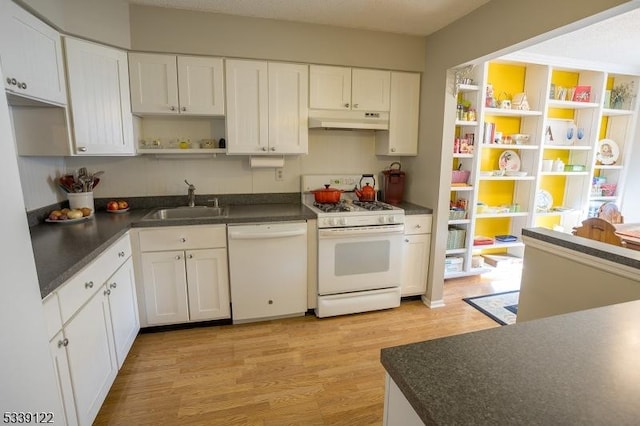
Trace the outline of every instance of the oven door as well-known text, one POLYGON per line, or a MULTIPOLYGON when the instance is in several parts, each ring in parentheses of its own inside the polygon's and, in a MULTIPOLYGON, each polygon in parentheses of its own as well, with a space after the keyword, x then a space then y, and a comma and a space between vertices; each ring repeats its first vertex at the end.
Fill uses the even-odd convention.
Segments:
POLYGON ((404 225, 385 225, 347 228, 319 229, 318 234, 318 291, 320 295, 336 294, 356 291, 394 287, 399 287, 401 282, 402 240, 404 225))

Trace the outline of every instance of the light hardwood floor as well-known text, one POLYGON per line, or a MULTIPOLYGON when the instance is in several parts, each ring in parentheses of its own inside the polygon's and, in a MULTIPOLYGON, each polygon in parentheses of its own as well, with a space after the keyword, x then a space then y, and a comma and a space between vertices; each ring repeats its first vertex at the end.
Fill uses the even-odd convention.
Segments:
POLYGON ((114 384, 94 424, 151 425, 305 425, 382 425, 384 386, 384 369, 378 359, 383 348, 500 326, 461 300, 465 297, 517 289, 520 276, 510 275, 504 277, 474 277, 447 281, 445 285, 445 308, 429 309, 417 300, 406 301, 397 309, 321 319, 311 316, 240 325, 218 326, 139 335, 114 384))

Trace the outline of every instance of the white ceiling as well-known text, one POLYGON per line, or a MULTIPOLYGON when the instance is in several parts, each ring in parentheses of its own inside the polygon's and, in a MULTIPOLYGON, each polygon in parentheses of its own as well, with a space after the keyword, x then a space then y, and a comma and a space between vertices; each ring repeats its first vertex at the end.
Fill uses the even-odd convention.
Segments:
MULTIPOLYGON (((490 0, 126 0, 130 3, 152 6, 211 12, 225 14, 319 24, 396 33, 426 36, 444 27, 488 2, 490 0)), ((640 8, 631 11, 522 50, 535 54, 574 59, 587 62, 597 61, 640 69, 640 8)))
POLYGON ((633 10, 549 40, 545 41, 523 50, 525 52, 542 55, 575 59, 586 62, 597 61, 603 63, 631 66, 640 69, 640 7, 633 10))
POLYGON ((126 0, 130 3, 153 6, 212 12, 233 15, 284 20, 289 21, 331 25, 335 26, 397 33, 416 35, 428 35, 442 28, 484 4, 490 0, 126 0))

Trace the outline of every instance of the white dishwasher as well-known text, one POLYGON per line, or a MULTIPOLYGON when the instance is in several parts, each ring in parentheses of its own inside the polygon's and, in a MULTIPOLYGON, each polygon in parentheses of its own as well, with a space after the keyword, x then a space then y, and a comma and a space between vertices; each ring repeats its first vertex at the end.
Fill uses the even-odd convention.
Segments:
POLYGON ((228 225, 228 244, 232 315, 233 322, 238 323, 293 316, 305 315, 307 308, 307 222, 283 222, 276 223, 237 225, 228 225))

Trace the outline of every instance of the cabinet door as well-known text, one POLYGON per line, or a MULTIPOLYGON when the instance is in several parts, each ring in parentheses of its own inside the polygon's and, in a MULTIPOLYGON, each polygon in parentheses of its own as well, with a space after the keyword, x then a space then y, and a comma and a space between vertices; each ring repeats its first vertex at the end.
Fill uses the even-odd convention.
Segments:
POLYGON ((137 53, 129 53, 129 67, 131 98, 131 106, 133 113, 146 114, 179 114, 177 78, 176 56, 172 55, 137 53))
POLYGON ((379 111, 389 111, 390 105, 390 91, 391 73, 388 71, 363 69, 352 69, 352 93, 351 97, 353 110, 379 111))
POLYGON ((268 152, 268 66, 266 62, 258 61, 234 60, 226 60, 227 117, 227 154, 255 154, 268 152))
POLYGON ((60 423, 70 426, 78 424, 74 399, 68 358, 66 348, 68 340, 64 338, 63 332, 61 331, 54 336, 50 342, 50 349, 54 370, 57 388, 60 400, 62 403, 64 419, 60 423))
POLYGON ((317 109, 348 110, 351 108, 351 69, 342 67, 310 65, 310 109, 317 109))
POLYGON ((85 155, 134 154, 133 125, 130 102, 127 53, 123 51, 106 46, 66 37, 65 42, 69 89, 69 102, 71 106, 76 153, 85 155))
POLYGON ((403 247, 403 267, 402 274, 401 295, 404 296, 425 294, 427 277, 430 248, 430 234, 417 234, 415 235, 405 235, 403 247))
POLYGON ((227 252, 225 248, 217 249, 191 250, 186 252, 186 266, 190 317, 191 321, 230 318, 230 309, 227 252))
POLYGON ((224 91, 223 60, 220 58, 178 56, 177 60, 178 74, 178 86, 180 109, 180 114, 205 115, 224 115, 224 91))
POLYGON ((147 321, 148 325, 155 325, 188 322, 189 316, 187 298, 186 275, 183 251, 169 251, 165 252, 141 253, 142 265, 143 284, 147 321))
POLYGON ((376 155, 417 155, 418 139, 419 113, 420 83, 420 74, 413 73, 391 72, 389 127, 389 132, 376 132, 376 155))
POLYGON ((59 104, 66 104, 66 93, 60 36, 58 32, 10 1, 1 1, 0 6, 0 57, 5 78, 4 85, 8 91, 17 94, 59 104))
POLYGON ((120 369, 140 329, 136 295, 134 272, 132 259, 130 257, 106 283, 110 292, 109 301, 114 338, 115 349, 118 365, 120 369))
POLYGON ((79 424, 87 425, 93 422, 117 374, 117 364, 115 354, 108 299, 105 286, 101 288, 65 327, 64 332, 68 340, 67 352, 72 379, 79 424))
POLYGON ((268 63, 269 95, 269 151, 278 154, 307 154, 308 148, 308 66, 304 65, 279 63, 268 63))

